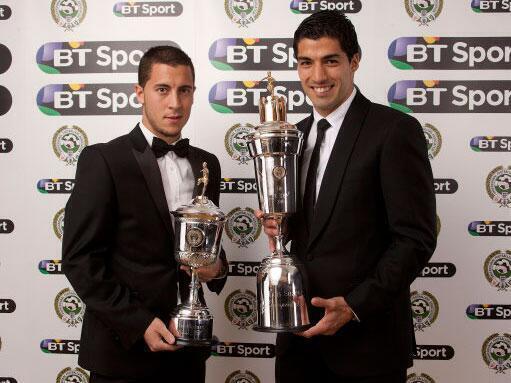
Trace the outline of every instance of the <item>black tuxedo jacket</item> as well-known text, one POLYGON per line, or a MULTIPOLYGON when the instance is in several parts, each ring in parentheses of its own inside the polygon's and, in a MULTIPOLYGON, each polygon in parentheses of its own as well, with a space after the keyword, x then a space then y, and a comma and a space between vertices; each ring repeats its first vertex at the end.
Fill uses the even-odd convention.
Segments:
MULTIPOLYGON (((153 353, 148 350, 143 339, 144 332, 154 318, 159 317, 164 323, 168 323, 170 311, 176 306, 178 282, 182 283, 181 290, 188 291, 188 277, 179 268, 174 259, 173 229, 157 161, 141 130, 138 126, 128 134, 106 143, 89 146, 83 150, 77 166, 76 183, 65 209, 65 232, 63 238, 63 269, 71 284, 86 306, 80 346, 79 363, 84 368, 109 376, 143 377, 161 370, 167 371, 170 378, 173 368, 186 368, 182 364, 189 349, 175 352, 153 353)), ((215 204, 219 204, 220 176, 220 165, 215 155, 191 146, 188 157, 195 177, 201 177, 202 162, 207 161, 210 173, 207 195, 215 204)), ((207 286, 218 294, 225 283, 224 279, 211 281, 207 286)), ((225 255, 222 251, 222 258, 225 263, 225 255)))
MULTIPOLYGON (((432 173, 427 154, 427 148, 420 124, 412 117, 384 106, 372 103, 358 91, 345 117, 328 161, 317 200, 312 224, 308 228, 302 208, 289 222, 292 251, 303 263, 308 299, 316 296, 326 298, 343 296, 360 319, 360 323, 353 321, 344 326, 333 336, 320 336, 313 340, 321 350, 324 359, 331 369, 341 375, 354 376, 379 374, 411 365, 414 340, 414 332, 411 314, 409 286, 432 255, 436 245, 436 215, 432 173)), ((277 352, 284 352, 291 344, 302 340, 291 335, 278 335, 277 352)), ((296 125, 307 136, 313 122, 312 115, 296 125)), ((319 320, 323 314, 323 309, 308 307, 313 320, 319 320)))

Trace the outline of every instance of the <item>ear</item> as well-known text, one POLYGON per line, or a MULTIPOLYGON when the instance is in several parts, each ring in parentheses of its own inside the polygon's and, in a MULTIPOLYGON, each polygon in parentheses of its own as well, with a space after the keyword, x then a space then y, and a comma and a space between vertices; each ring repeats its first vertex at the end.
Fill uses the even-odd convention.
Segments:
POLYGON ((138 84, 136 84, 135 87, 135 93, 137 97, 139 104, 144 105, 144 91, 143 87, 138 84))
POLYGON ((359 66, 360 60, 360 55, 359 53, 355 53, 352 58, 350 62, 350 68, 353 73, 356 72, 359 66))

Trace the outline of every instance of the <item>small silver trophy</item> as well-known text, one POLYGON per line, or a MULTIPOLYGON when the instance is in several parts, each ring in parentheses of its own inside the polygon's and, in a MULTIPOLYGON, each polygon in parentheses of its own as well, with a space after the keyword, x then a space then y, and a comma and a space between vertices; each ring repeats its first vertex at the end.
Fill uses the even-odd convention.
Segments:
POLYGON ((196 268, 207 266, 216 263, 220 250, 220 243, 225 220, 225 216, 219 208, 204 195, 208 183, 209 173, 206 162, 204 162, 202 171, 203 177, 198 179, 197 185, 203 184, 202 194, 194 198, 189 204, 181 206, 175 211, 171 212, 175 218, 175 258, 178 263, 191 267, 191 274, 190 293, 187 301, 178 305, 171 315, 172 321, 179 334, 176 338, 176 344, 188 346, 207 346, 211 345, 213 317, 206 305, 199 300, 199 291, 201 287, 197 274, 196 268))
POLYGON ((247 136, 249 152, 254 161, 258 190, 259 207, 264 212, 264 218, 277 220, 278 233, 275 238, 276 248, 273 253, 262 260, 257 275, 257 325, 253 328, 258 331, 271 332, 296 332, 306 330, 310 325, 304 293, 303 280, 298 261, 286 251, 283 242, 282 225, 285 218, 296 212, 298 195, 298 159, 303 143, 303 133, 286 121, 286 99, 274 95, 275 81, 268 71, 267 82, 268 95, 261 98, 259 106, 261 124, 254 133, 247 136))

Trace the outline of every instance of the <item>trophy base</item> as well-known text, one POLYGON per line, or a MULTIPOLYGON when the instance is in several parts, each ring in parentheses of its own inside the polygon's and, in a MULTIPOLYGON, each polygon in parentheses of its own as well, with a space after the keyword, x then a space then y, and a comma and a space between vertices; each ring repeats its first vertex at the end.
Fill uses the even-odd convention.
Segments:
POLYGON ((176 340, 175 344, 177 345, 189 347, 210 347, 212 344, 212 340, 199 340, 191 339, 177 338, 176 336, 176 340))
POLYGON ((298 327, 280 328, 270 327, 255 325, 251 328, 255 331, 261 332, 278 333, 295 333, 305 331, 313 326, 312 324, 306 324, 308 325, 296 326, 298 327))
POLYGON ((186 305, 180 305, 174 312, 171 318, 173 323, 173 325, 179 334, 176 338, 176 344, 179 345, 196 347, 211 346, 212 338, 213 318, 206 306, 195 306, 191 307, 186 305))

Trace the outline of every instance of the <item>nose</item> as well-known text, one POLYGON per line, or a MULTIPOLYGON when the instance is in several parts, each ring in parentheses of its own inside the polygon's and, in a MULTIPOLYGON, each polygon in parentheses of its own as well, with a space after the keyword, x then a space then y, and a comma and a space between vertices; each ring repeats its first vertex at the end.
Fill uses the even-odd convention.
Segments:
POLYGON ((171 109, 177 109, 181 108, 182 102, 181 103, 181 98, 177 90, 171 90, 173 91, 169 92, 168 101, 168 108, 171 109))
POLYGON ((325 81, 326 81, 327 77, 325 69, 322 63, 316 63, 313 65, 312 72, 312 80, 316 83, 321 83, 325 81))

